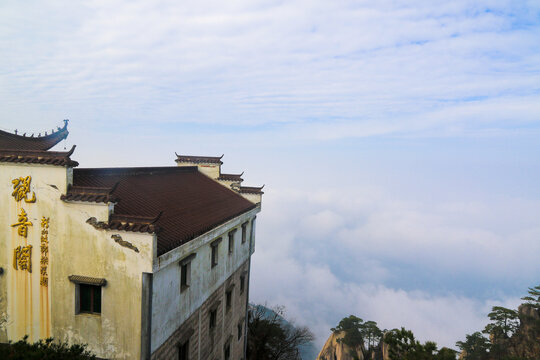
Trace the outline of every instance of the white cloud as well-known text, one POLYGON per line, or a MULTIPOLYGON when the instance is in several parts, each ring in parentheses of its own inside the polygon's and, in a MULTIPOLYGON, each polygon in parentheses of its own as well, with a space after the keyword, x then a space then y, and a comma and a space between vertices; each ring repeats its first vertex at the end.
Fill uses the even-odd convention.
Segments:
POLYGON ((451 346, 467 334, 483 329, 490 307, 502 303, 508 306, 517 306, 519 300, 506 285, 517 280, 522 284, 521 295, 540 269, 536 258, 540 248, 537 240, 540 232, 535 215, 540 211, 540 202, 521 199, 494 198, 482 201, 433 202, 420 198, 413 202, 398 201, 379 190, 366 199, 355 188, 341 188, 320 192, 308 189, 265 194, 265 216, 259 220, 256 253, 253 259, 252 300, 285 305, 296 320, 309 326, 317 333, 319 346, 325 341, 329 331, 342 317, 354 314, 365 319, 376 320, 382 328, 407 327, 423 340, 434 340, 440 345, 451 346), (497 289, 490 288, 496 283, 497 289))
POLYGON ((500 1, 436 3, 419 1, 412 3, 393 2, 297 1, 226 2, 205 1, 194 4, 163 1, 90 1, 83 4, 35 3, 28 9, 16 1, 3 4, 0 47, 7 56, 0 58, 3 105, 0 109, 12 129, 22 118, 32 124, 37 114, 58 120, 69 114, 73 119, 93 120, 101 124, 112 118, 123 124, 144 121, 238 125, 293 124, 292 136, 328 139, 401 133, 416 134, 431 130, 451 134, 504 128, 514 122, 536 124, 539 112, 537 87, 540 62, 537 49, 540 29, 530 23, 539 10, 533 2, 517 8, 514 2, 500 1))
POLYGON ((508 284, 527 284, 538 271, 538 161, 540 57, 539 1, 401 1, 243 0, 198 2, 98 0, 82 2, 50 1, 2 1, 0 5, 0 113, 3 129, 41 132, 59 124, 63 118, 71 118, 69 144, 79 144, 75 157, 85 166, 172 165, 174 150, 211 155, 226 153, 226 169, 247 170, 247 182, 267 183, 256 254, 253 260, 254 300, 286 304, 294 316, 313 327, 321 342, 340 317, 353 313, 379 322, 382 327, 408 326, 419 336, 448 345, 482 326, 489 299, 513 299, 516 290, 508 284), (465 138, 477 139, 479 146, 465 146, 470 152, 460 149, 465 138), (416 139, 401 148, 394 139, 416 139), (442 145, 432 140, 452 139, 442 145), (498 143, 481 141, 493 137, 498 143))

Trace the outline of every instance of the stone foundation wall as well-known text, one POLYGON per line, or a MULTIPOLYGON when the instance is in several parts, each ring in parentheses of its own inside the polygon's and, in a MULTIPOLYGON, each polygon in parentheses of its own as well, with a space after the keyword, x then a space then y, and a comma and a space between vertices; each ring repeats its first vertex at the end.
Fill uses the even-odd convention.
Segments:
POLYGON ((179 347, 189 341, 189 360, 204 360, 225 359, 225 348, 229 346, 229 360, 236 360, 245 359, 244 348, 244 340, 247 322, 246 313, 246 306, 249 276, 248 271, 248 261, 246 261, 212 294, 204 302, 152 355, 152 360, 162 360, 179 359, 179 347), (216 310, 216 322, 214 328, 210 329, 210 314, 211 310, 216 310), (231 306, 227 308, 227 291, 231 291, 231 306), (241 291, 241 276, 245 276, 243 291, 241 291), (238 338, 238 327, 241 323, 241 336, 238 338))

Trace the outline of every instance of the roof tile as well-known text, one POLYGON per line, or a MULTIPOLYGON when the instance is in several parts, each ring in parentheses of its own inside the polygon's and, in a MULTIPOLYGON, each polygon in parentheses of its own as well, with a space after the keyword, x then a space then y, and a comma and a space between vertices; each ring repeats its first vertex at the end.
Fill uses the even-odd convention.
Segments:
POLYGON ((67 152, 60 152, 40 150, 24 150, 0 149, 0 162, 24 163, 39 164, 73 167, 78 166, 78 162, 71 160, 70 156, 71 156, 76 146, 73 146, 71 150, 67 152))
POLYGON ((221 160, 223 157, 223 155, 219 157, 200 156, 182 155, 176 154, 177 158, 175 161, 178 163, 184 162, 185 163, 198 163, 219 164, 223 164, 221 160))
POLYGON ((64 139, 68 137, 67 123, 66 119, 63 128, 58 127, 58 131, 52 133, 48 135, 35 137, 31 136, 23 136, 6 132, 0 130, 0 149, 5 150, 37 150, 44 151, 48 150, 64 139))
MULTIPOLYGON (((79 194, 70 191, 64 196, 65 200, 82 194, 86 196, 91 194, 90 189, 115 187, 109 195, 117 200, 113 214, 107 223, 99 222, 95 219, 87 221, 97 228, 156 233, 158 241, 158 256, 177 247, 223 223, 252 209, 257 206, 238 194, 224 187, 198 171, 196 167, 160 167, 154 168, 79 169, 74 169, 72 189, 80 190, 79 194)), ((88 201, 93 201, 88 197, 80 196, 88 201)))

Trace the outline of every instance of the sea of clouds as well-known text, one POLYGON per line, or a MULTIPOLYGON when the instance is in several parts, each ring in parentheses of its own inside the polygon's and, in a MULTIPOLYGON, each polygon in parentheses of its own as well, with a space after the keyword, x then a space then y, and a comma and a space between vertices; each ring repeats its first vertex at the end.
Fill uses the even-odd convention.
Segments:
POLYGON ((482 0, 432 1, 266 0, 198 1, 194 2, 125 0, 61 1, 5 1, 0 2, 0 129, 38 134, 71 118, 69 139, 58 147, 78 145, 74 158, 84 166, 115 166, 174 165, 174 152, 207 155, 225 155, 224 171, 238 173, 244 170, 247 185, 267 184, 259 221, 251 284, 252 301, 285 305, 295 321, 313 328, 320 346, 339 319, 350 314, 377 321, 382 328, 409 327, 423 340, 430 339, 447 346, 484 326, 488 310, 495 304, 517 305, 527 286, 536 285, 539 272, 540 154, 540 5, 539 1, 482 0))

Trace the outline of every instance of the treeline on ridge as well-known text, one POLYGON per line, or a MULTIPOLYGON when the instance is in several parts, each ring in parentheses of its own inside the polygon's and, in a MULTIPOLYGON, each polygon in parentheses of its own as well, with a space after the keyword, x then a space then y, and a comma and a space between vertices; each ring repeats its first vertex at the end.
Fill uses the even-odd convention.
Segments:
MULTIPOLYGON (((464 341, 457 341, 456 346, 461 352, 445 347, 438 349, 436 342, 428 341, 422 343, 416 339, 412 331, 404 328, 388 330, 381 330, 375 321, 364 321, 360 318, 352 315, 342 319, 336 327, 331 329, 338 343, 345 344, 349 353, 347 357, 356 360, 455 360, 459 357, 460 360, 540 360, 540 285, 528 289, 528 295, 521 299, 525 301, 516 309, 510 309, 499 306, 494 306, 488 315, 490 322, 483 330, 466 335, 464 341)), ((319 355, 318 360, 343 360, 336 357, 336 351, 326 347, 319 355)))

